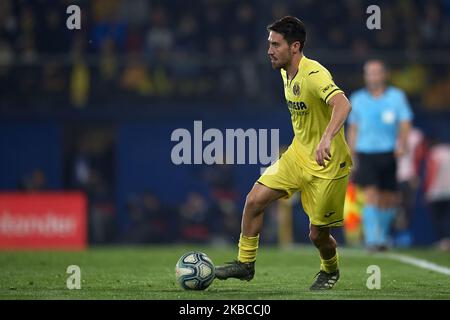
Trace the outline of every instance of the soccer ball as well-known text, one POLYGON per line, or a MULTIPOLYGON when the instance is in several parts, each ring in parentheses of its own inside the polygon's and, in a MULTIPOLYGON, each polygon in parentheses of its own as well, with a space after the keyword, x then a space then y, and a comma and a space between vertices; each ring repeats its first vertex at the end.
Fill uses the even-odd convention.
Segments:
POLYGON ((211 284, 215 276, 215 268, 213 263, 207 255, 201 252, 189 252, 181 256, 176 265, 175 270, 177 281, 182 288, 186 290, 204 290, 211 284))

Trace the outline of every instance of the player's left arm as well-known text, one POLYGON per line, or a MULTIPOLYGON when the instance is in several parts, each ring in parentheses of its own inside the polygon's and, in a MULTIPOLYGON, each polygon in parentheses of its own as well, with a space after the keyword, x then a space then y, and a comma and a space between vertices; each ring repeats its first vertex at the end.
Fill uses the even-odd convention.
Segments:
POLYGON ((329 123, 316 149, 316 160, 319 165, 325 167, 325 160, 330 161, 331 159, 331 142, 334 136, 337 134, 344 124, 352 108, 350 103, 344 93, 340 92, 331 97, 327 102, 330 107, 332 107, 332 115, 329 123))

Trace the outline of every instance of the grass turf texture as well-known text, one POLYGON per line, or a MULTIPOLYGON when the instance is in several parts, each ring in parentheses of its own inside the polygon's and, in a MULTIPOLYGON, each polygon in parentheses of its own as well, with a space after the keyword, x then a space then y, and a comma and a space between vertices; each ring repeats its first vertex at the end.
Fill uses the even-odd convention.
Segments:
MULTIPOLYGON (((302 246, 289 249, 281 249, 273 247, 260 247, 256 267, 256 277, 250 282, 244 282, 234 279, 223 281, 215 280, 206 291, 183 291, 175 281, 174 266, 181 255, 189 250, 203 251, 218 265, 234 259, 237 253, 236 248, 218 248, 191 245, 191 246, 125 247, 93 248, 83 252, 0 252, 0 299, 186 299, 190 300, 205 299, 321 299, 450 299, 450 276, 423 269, 389 259, 381 254, 370 254, 360 250, 340 248, 341 278, 333 290, 324 292, 312 292, 308 290, 319 267, 319 260, 315 249, 308 246, 302 246), (68 265, 78 265, 81 269, 81 290, 67 290, 66 281, 69 276, 66 272, 68 265), (369 290, 366 286, 367 278, 371 275, 366 272, 369 265, 378 265, 381 269, 381 290, 369 290)), ((431 250, 412 249, 397 252, 434 262, 446 267, 450 268, 450 254, 431 250)))

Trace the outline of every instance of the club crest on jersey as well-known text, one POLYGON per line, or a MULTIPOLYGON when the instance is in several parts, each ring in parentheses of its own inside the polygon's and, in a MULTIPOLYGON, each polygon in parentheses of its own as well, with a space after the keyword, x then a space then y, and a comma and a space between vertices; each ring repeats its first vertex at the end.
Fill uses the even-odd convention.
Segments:
POLYGON ((301 95, 300 94, 300 85, 299 83, 295 83, 293 87, 293 94, 297 96, 301 95))

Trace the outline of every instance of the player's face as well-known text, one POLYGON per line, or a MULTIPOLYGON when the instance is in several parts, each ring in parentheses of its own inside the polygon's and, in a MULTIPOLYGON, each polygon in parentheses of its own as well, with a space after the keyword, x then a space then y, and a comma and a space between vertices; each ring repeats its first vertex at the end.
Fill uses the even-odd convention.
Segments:
POLYGON ((386 81, 387 75, 384 65, 379 61, 370 61, 365 64, 364 69, 364 79, 367 86, 367 87, 371 88, 375 87, 384 86, 386 81))
POLYGON ((281 34, 273 31, 270 31, 268 39, 269 48, 268 51, 268 55, 270 59, 273 69, 279 69, 284 68, 288 65, 292 58, 291 49, 287 42, 281 34))

